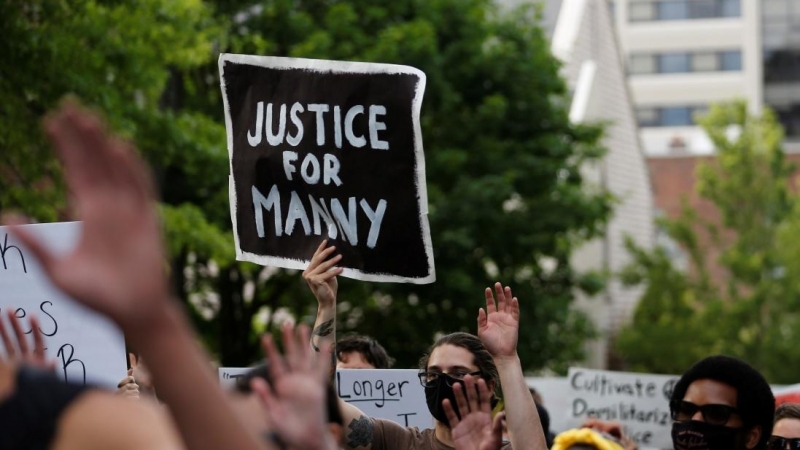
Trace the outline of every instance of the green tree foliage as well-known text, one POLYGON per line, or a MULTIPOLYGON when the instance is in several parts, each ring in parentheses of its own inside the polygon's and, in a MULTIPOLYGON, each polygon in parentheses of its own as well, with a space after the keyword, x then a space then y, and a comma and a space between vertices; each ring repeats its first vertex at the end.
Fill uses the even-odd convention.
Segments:
POLYGON ((258 357, 256 330, 263 332, 290 315, 309 321, 317 306, 295 272, 234 262, 226 191, 228 169, 216 59, 220 52, 400 63, 419 67, 429 76, 422 117, 425 144, 430 216, 438 280, 428 287, 341 281, 339 331, 354 330, 379 338, 403 367, 411 367, 439 331, 474 330, 477 311, 483 302, 483 289, 497 278, 513 286, 524 308, 520 352, 526 369, 549 367, 561 370, 580 357, 581 342, 592 331, 587 319, 569 309, 575 288, 596 286, 593 278, 574 273, 569 264, 571 250, 600 233, 611 208, 609 194, 582 181, 580 166, 601 156, 600 128, 570 125, 567 115, 568 95, 547 42, 530 8, 502 15, 489 0, 384 0, 367 2, 320 0, 216 1, 75 1, 42 0, 24 3, 1 0, 0 31, 5 35, 0 47, 0 91, 8 101, 1 106, 0 147, 6 157, 0 163, 0 207, 21 209, 43 221, 64 216, 63 191, 35 123, 64 93, 75 93, 107 114, 115 128, 128 133, 154 168, 159 183, 176 291, 189 305, 200 331, 224 364, 246 364, 258 357))
POLYGON ((714 224, 703 220, 686 205, 679 218, 661 220, 665 233, 682 247, 688 257, 688 270, 677 269, 664 248, 648 252, 629 243, 635 261, 622 275, 629 284, 646 283, 646 288, 631 325, 620 333, 616 346, 632 369, 665 373, 681 373, 692 363, 709 354, 724 353, 739 357, 753 364, 775 383, 797 382, 800 353, 794 343, 800 336, 800 284, 790 274, 799 269, 800 251, 794 233, 800 231, 800 203, 789 188, 794 166, 787 162, 781 147, 783 133, 772 112, 766 110, 761 117, 749 116, 745 102, 716 105, 700 122, 717 150, 716 160, 700 165, 696 174, 698 195, 714 203, 720 218, 714 224), (713 276, 715 266, 724 270, 722 280, 713 276), (706 255, 718 253, 718 260, 710 260, 706 255))

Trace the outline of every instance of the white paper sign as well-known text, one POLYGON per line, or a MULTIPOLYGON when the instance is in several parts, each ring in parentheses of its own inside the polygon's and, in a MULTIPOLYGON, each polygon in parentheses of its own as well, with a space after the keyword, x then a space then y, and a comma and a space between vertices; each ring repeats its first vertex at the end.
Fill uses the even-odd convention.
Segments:
POLYGON ((570 425, 569 410, 571 405, 568 398, 569 394, 569 380, 565 377, 530 377, 525 379, 528 386, 535 389, 540 395, 543 401, 543 407, 547 410, 550 420, 550 431, 556 434, 571 429, 570 425))
POLYGON ((417 369, 345 369, 336 371, 336 386, 339 397, 345 401, 354 405, 370 417, 391 420, 405 427, 416 427, 420 429, 432 428, 435 422, 428 409, 423 388, 419 381, 417 369))
POLYGON ((627 373, 575 368, 571 368, 568 375, 569 387, 569 428, 578 427, 589 418, 593 418, 618 422, 624 425, 626 433, 639 444, 639 448, 672 448, 671 431, 672 424, 669 407, 669 399, 675 384, 680 377, 675 376, 627 373))
MULTIPOLYGON (((118 382, 124 378, 127 372, 125 343, 122 333, 112 322, 77 303, 53 287, 30 252, 21 245, 8 231, 6 227, 0 227, 0 310, 5 317, 7 309, 14 308, 23 328, 30 334, 28 316, 35 315, 39 321, 41 330, 44 335, 47 358, 56 358, 56 373, 73 383, 91 383, 116 389, 118 382)), ((27 225, 27 230, 36 236, 50 249, 57 254, 65 254, 75 247, 80 234, 81 224, 77 222, 27 225)), ((9 326, 4 316, 5 324, 9 326)))
POLYGON ((218 373, 220 384, 224 389, 232 389, 235 385, 237 379, 241 377, 251 369, 246 367, 245 368, 235 367, 221 367, 218 369, 218 373))

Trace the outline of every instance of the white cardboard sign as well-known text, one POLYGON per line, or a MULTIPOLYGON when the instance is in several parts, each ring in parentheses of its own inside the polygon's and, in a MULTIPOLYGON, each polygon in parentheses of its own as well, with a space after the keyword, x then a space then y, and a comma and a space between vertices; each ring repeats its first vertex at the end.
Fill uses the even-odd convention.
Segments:
MULTIPOLYGON (((125 342, 121 331, 109 320, 72 300, 54 287, 43 272, 32 254, 26 249, 8 232, 7 227, 0 227, 0 308, 0 312, 5 316, 7 308, 14 308, 23 328, 30 334, 28 316, 35 315, 39 321, 41 330, 44 335, 47 358, 56 358, 56 373, 72 383, 91 383, 115 389, 119 381, 125 377, 127 368, 125 342)), ((81 224, 77 222, 29 225, 24 226, 56 254, 64 254, 74 248, 80 235, 81 224)), ((4 324, 9 325, 4 316, 4 324)))
POLYGON ((424 390, 419 381, 417 369, 346 369, 336 371, 336 387, 339 397, 345 401, 354 405, 370 417, 391 420, 405 427, 416 427, 420 429, 432 428, 434 424, 433 418, 428 410, 424 390))
POLYGON ((250 370, 250 368, 230 367, 220 367, 218 370, 219 381, 221 386, 225 389, 232 389, 235 385, 237 379, 241 377, 250 370))
POLYGON ((567 412, 567 424, 569 428, 578 427, 588 419, 593 418, 618 422, 624 425, 626 433, 637 442, 640 448, 672 448, 671 429, 672 424, 669 407, 669 399, 679 376, 643 374, 585 369, 579 368, 571 368, 568 375, 569 391, 569 408, 567 412))

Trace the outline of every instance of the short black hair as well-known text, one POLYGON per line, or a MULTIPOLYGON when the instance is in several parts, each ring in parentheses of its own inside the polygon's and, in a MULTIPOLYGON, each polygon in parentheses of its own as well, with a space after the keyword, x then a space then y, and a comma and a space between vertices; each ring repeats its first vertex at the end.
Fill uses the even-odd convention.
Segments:
MULTIPOLYGON (((244 374, 236 379, 234 390, 239 393, 247 395, 252 393, 251 385, 251 381, 256 378, 261 378, 271 385, 272 379, 270 374, 268 361, 267 362, 254 366, 244 374)), ((338 402, 338 397, 332 384, 328 382, 327 386, 326 399, 328 423, 335 423, 344 427, 344 420, 338 402)))
POLYGON ((365 361, 372 365, 377 369, 386 369, 391 368, 394 363, 394 359, 390 357, 385 349, 374 339, 368 336, 353 334, 348 334, 341 338, 336 344, 336 351, 337 359, 341 361, 341 355, 344 354, 354 352, 361 354, 365 361))
POLYGON ((760 440, 754 450, 764 449, 771 435, 775 408, 775 398, 769 385, 763 376, 755 369, 743 361, 727 356, 718 355, 705 358, 698 362, 685 372, 675 386, 671 396, 670 407, 673 411, 677 404, 682 401, 690 385, 695 381, 703 379, 709 379, 726 384, 736 389, 737 393, 737 407, 746 428, 760 426, 762 431, 760 440))

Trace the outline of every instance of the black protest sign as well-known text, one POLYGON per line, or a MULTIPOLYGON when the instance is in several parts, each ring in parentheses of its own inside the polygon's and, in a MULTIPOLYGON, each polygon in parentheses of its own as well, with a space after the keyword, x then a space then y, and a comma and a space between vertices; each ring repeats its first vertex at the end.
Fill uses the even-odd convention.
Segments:
POLYGON ((419 117, 426 76, 417 69, 393 65, 222 54, 219 60, 231 169, 230 189, 231 211, 238 260, 303 270, 322 239, 327 238, 342 256, 343 275, 361 280, 430 283, 435 277, 427 210, 424 157, 419 117))

